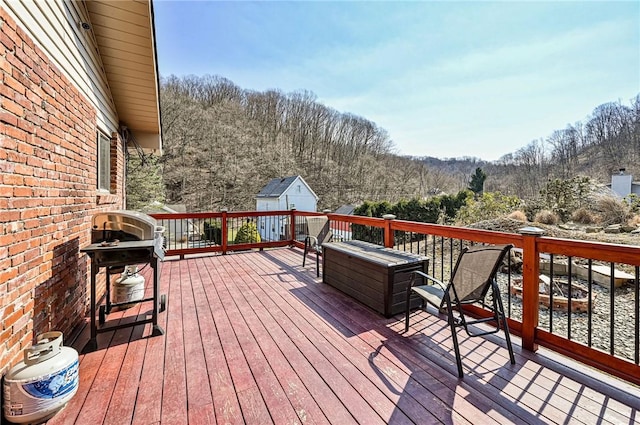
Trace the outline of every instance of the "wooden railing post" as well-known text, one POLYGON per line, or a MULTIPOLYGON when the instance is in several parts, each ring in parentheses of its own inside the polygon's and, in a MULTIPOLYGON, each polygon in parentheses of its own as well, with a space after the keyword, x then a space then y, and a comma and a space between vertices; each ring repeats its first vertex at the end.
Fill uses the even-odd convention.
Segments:
POLYGON ((381 217, 385 220, 384 235, 384 246, 388 248, 394 248, 394 236, 393 231, 391 227, 392 220, 393 220, 397 217, 392 214, 386 214, 381 217))
POLYGON ((522 324, 522 347, 527 350, 532 351, 536 351, 538 347, 535 341, 535 331, 538 325, 539 317, 539 270, 540 266, 537 239, 545 232, 541 229, 536 227, 526 227, 518 230, 523 236, 523 269, 522 324))
POLYGON ((291 236, 290 245, 293 245, 296 239, 296 208, 292 207, 290 211, 290 232, 291 236))
POLYGON ((221 236, 222 254, 226 256, 228 245, 228 226, 227 222, 228 214, 227 216, 228 211, 225 207, 224 209, 221 209, 222 214, 221 221, 221 236))

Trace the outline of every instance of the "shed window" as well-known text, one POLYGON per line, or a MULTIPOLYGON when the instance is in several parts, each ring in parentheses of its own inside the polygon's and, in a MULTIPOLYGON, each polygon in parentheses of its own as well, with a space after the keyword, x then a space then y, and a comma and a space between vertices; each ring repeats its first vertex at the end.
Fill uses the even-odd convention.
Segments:
POLYGON ((111 170, 111 142, 110 138, 99 131, 98 136, 97 175, 98 174, 97 188, 100 190, 109 191, 110 190, 111 170))

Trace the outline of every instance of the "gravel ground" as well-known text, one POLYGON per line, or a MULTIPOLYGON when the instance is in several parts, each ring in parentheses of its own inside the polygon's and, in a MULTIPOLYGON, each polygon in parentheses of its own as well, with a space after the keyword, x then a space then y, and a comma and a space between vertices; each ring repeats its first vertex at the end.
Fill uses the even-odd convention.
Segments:
MULTIPOLYGON (((632 284, 627 284, 615 289, 614 302, 614 354, 630 360, 634 359, 635 324, 637 316, 634 312, 635 306, 635 292, 632 284)), ((568 338, 569 322, 571 326, 571 340, 588 345, 589 321, 587 312, 572 312, 570 318, 566 311, 553 310, 551 315, 547 307, 541 306, 539 313, 539 328, 549 331, 550 321, 552 317, 553 334, 568 338)), ((595 295, 591 320, 591 341, 592 347, 609 353, 611 337, 610 325, 611 321, 611 302, 609 289, 593 283, 592 290, 595 295)), ((511 295, 511 318, 521 321, 522 315, 522 303, 520 298, 511 295)), ((500 274, 498 279, 506 311, 508 311, 508 305, 507 274, 500 274)), ((573 278, 572 282, 587 286, 588 282, 573 278)), ((519 276, 512 274, 512 281, 519 276)))
MULTIPOLYGON (((639 321, 635 306, 635 294, 633 281, 615 289, 613 310, 611 306, 610 289, 592 283, 592 291, 596 294, 591 315, 591 333, 589 329, 589 314, 585 312, 572 312, 570 316, 567 312, 555 309, 551 312, 542 305, 539 311, 539 326, 549 332, 551 318, 554 334, 568 338, 570 329, 570 339, 589 346, 589 332, 591 335, 591 346, 607 353, 611 351, 611 312, 613 311, 613 351, 614 355, 634 361, 636 339, 635 324, 639 321)), ((545 236, 633 245, 640 245, 640 235, 625 233, 621 234, 587 233, 582 230, 568 230, 538 223, 528 223, 504 218, 477 223, 469 227, 482 229, 518 233, 518 229, 528 226, 536 226, 545 230, 545 236)), ((498 278, 506 309, 510 299, 511 317, 516 320, 522 320, 522 304, 520 299, 514 296, 508 296, 507 274, 500 274, 498 278)), ((443 273, 437 264, 432 263, 430 270, 437 278, 449 276, 449 259, 444 264, 445 269, 443 273)), ((621 269, 633 274, 633 267, 626 267, 622 264, 616 264, 616 268, 621 269)), ((571 281, 588 287, 588 282, 574 277, 571 281)), ((522 276, 512 272, 512 281, 522 276)), ((431 246, 425 254, 432 257, 431 246)), ((436 248, 436 259, 440 254, 440 249, 436 248)), ((444 255, 448 257, 448 247, 444 255)))

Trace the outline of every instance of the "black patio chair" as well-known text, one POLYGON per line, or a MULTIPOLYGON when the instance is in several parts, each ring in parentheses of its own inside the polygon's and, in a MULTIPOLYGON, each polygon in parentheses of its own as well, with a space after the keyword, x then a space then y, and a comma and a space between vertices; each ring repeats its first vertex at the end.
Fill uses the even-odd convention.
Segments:
POLYGON ((496 281, 496 274, 505 256, 513 245, 503 246, 480 246, 463 249, 452 272, 450 282, 446 284, 435 278, 419 271, 414 271, 407 292, 405 332, 409 331, 410 309, 411 294, 417 294, 427 303, 438 309, 439 313, 445 313, 451 330, 459 378, 463 377, 462 364, 456 329, 462 326, 470 337, 481 336, 499 332, 501 327, 504 331, 507 345, 509 352, 511 364, 516 364, 509 333, 508 325, 498 285, 496 281), (467 320, 463 312, 462 305, 481 303, 493 313, 490 317, 472 320, 467 320), (494 321, 497 328, 483 331, 476 329, 470 330, 469 325, 494 321), (414 285, 419 278, 424 283, 418 286, 414 285))
POLYGON ((312 216, 306 218, 307 235, 305 237, 305 243, 303 259, 303 268, 305 265, 307 254, 311 249, 316 250, 316 257, 317 277, 319 277, 319 256, 322 250, 322 244, 333 240, 333 234, 330 228, 329 221, 327 216, 312 216))

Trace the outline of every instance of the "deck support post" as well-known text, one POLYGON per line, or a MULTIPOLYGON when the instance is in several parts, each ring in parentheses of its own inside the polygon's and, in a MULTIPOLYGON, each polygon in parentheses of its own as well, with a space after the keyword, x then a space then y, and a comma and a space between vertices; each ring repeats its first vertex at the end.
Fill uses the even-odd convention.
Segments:
POLYGON ((386 214, 381 217, 385 220, 384 233, 384 246, 387 248, 394 248, 394 234, 391 226, 392 222, 396 217, 395 215, 391 214, 386 214))
MULTIPOLYGON (((291 234, 290 246, 294 246, 293 245, 296 239, 296 208, 292 207, 290 211, 290 236, 291 234)), ((305 228, 305 233, 307 232, 305 228)))
POLYGON ((522 346, 525 350, 532 351, 536 351, 538 346, 535 340, 535 334, 539 321, 539 254, 537 242, 538 238, 545 232, 541 229, 536 227, 526 227, 518 230, 523 236, 523 272, 522 321, 522 346))
POLYGON ((227 223, 228 215, 228 210, 225 208, 221 210, 222 214, 221 221, 221 236, 222 254, 226 256, 228 245, 228 221, 227 223))

